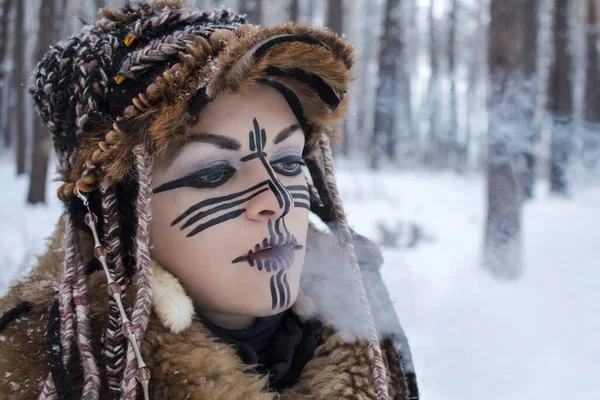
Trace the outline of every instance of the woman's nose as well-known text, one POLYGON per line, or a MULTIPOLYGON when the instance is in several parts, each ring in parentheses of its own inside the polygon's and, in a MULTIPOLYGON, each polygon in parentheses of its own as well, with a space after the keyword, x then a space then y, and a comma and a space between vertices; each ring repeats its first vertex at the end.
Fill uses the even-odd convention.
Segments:
POLYGON ((256 221, 263 221, 280 218, 285 213, 284 199, 285 193, 280 193, 277 187, 273 184, 269 184, 269 188, 249 201, 246 205, 246 215, 248 219, 256 221))

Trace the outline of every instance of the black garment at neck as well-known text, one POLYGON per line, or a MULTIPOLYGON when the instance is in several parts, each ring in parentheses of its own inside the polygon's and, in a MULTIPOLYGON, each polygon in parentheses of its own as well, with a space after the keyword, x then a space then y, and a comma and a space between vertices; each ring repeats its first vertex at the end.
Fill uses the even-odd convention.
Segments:
POLYGON ((257 364, 264 365, 267 361, 267 356, 265 351, 279 327, 284 316, 284 312, 271 316, 257 319, 253 325, 245 329, 237 330, 224 328, 202 318, 203 324, 215 335, 227 342, 236 345, 236 348, 243 344, 242 348, 238 348, 238 354, 244 363, 249 364, 257 364))
POLYGON ((241 330, 231 330, 216 325, 204 319, 201 320, 209 330, 223 341, 234 346, 240 359, 246 364, 254 366, 253 372, 269 375, 269 386, 276 389, 281 389, 293 385, 297 380, 307 362, 313 357, 315 349, 321 342, 322 326, 319 321, 313 320, 302 324, 294 313, 289 311, 275 315, 258 319, 251 327, 241 330))

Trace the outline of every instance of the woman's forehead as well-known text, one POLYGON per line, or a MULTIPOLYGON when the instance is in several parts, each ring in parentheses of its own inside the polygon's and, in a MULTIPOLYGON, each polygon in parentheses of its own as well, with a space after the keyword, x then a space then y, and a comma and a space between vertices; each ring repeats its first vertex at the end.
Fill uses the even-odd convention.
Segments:
POLYGON ((204 108, 197 123, 188 128, 188 135, 193 135, 203 131, 215 133, 247 137, 248 133, 253 127, 254 119, 258 120, 261 127, 267 131, 267 135, 275 134, 285 127, 297 123, 296 117, 283 96, 277 90, 265 85, 259 84, 250 87, 244 94, 225 94, 217 97, 204 108))

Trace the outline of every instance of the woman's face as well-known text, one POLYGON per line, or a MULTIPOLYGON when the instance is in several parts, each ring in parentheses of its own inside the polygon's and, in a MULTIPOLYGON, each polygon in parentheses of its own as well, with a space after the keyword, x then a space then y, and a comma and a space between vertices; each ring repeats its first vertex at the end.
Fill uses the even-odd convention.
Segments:
POLYGON ((293 113, 284 98, 274 89, 264 85, 256 85, 243 95, 222 95, 205 108, 198 125, 192 128, 189 142, 174 144, 166 156, 156 161, 153 173, 153 188, 151 234, 153 258, 178 278, 201 310, 208 312, 261 317, 277 313, 293 305, 297 296, 304 257, 308 223, 308 188, 301 166, 304 136, 293 113))

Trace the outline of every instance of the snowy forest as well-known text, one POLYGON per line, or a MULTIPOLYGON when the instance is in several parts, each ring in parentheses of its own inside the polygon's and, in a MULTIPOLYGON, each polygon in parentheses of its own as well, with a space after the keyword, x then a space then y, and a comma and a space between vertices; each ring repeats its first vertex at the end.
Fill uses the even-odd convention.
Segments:
MULTIPOLYGON (((411 344, 423 399, 596 399, 600 394, 598 374, 600 315, 598 235, 594 228, 600 224, 600 0, 187 0, 190 5, 202 8, 229 7, 261 25, 295 22, 327 27, 354 44, 356 57, 347 121, 339 128, 345 136, 333 146, 341 189, 353 228, 377 241, 384 249, 383 275, 411 344)), ((35 112, 28 90, 32 69, 50 45, 93 21, 98 8, 121 5, 124 0, 0 0, 0 255, 0 295, 32 266, 62 209, 56 197, 55 164, 50 137, 35 112)))

